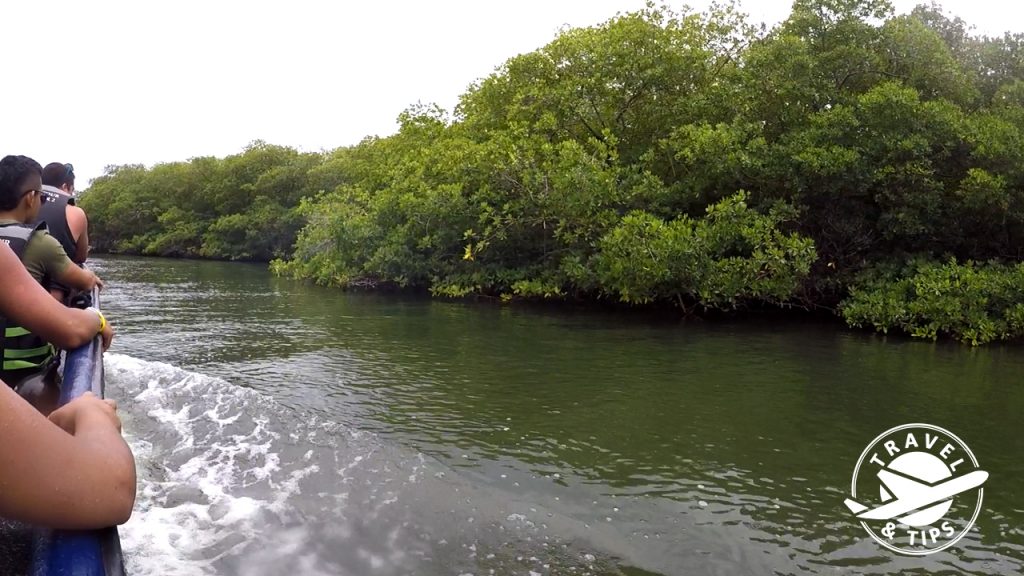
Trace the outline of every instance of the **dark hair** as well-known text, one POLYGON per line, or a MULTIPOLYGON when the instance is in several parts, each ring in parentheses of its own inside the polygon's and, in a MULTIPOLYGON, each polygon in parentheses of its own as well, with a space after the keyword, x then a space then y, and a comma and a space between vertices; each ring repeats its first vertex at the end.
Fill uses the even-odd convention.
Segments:
POLYGON ((75 178, 73 167, 70 163, 66 164, 58 162, 53 162, 46 165, 42 170, 42 178, 43 184, 59 188, 66 184, 73 186, 75 178))
POLYGON ((40 164, 31 158, 21 155, 9 155, 0 160, 0 210, 13 210, 21 200, 21 187, 27 178, 34 174, 42 175, 42 169, 40 164))

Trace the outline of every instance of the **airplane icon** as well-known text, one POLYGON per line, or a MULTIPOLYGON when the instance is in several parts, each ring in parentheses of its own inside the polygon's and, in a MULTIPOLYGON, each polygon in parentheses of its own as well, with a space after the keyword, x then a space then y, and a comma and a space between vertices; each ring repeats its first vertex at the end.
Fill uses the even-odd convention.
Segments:
MULTIPOLYGON (((858 518, 865 520, 887 520, 905 515, 914 511, 934 506, 961 493, 981 486, 987 479, 990 474, 981 470, 976 470, 958 477, 950 478, 934 483, 928 483, 891 470, 883 468, 876 474, 885 487, 896 499, 873 509, 848 498, 844 501, 846 505, 858 518)), ((913 526, 913 523, 903 522, 913 526)))

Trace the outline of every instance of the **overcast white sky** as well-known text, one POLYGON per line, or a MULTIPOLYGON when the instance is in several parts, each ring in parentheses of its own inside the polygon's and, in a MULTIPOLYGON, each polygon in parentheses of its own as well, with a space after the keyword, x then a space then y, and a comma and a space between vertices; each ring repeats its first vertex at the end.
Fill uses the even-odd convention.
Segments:
MULTIPOLYGON (((437 103, 450 110, 471 82, 488 74, 509 57, 538 48, 553 39, 561 25, 586 26, 643 6, 643 0, 367 0, 195 1, 70 1, 4 2, 0 38, 5 92, 0 123, 0 154, 26 154, 45 164, 52 161, 73 162, 81 190, 109 164, 170 162, 205 155, 225 156, 238 152, 254 138, 311 152, 356 143, 364 136, 393 134, 398 113, 417 101, 437 103)), ((1024 4, 1016 0, 945 0, 942 7, 990 35, 1023 29, 1024 4)), ((745 0, 742 7, 757 20, 774 24, 789 14, 790 0, 745 0)), ((909 12, 917 0, 894 0, 898 12, 909 12)), ((690 5, 702 9, 708 0, 691 0, 690 5)))

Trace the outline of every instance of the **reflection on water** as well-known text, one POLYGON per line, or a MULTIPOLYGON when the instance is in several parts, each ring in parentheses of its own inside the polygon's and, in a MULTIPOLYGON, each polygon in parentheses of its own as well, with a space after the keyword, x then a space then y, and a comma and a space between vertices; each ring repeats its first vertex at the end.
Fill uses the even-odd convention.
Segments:
MULTIPOLYGON (((1019 424, 1024 398, 1018 375, 1024 367, 1024 350, 1012 346, 981 349, 874 337, 831 325, 783 322, 683 324, 603 313, 470 304, 339 292, 270 277, 261 266, 110 257, 95 264, 109 286, 102 300, 118 330, 114 351, 143 361, 162 362, 251 393, 236 411, 265 413, 267 429, 280 437, 312 420, 373 437, 371 453, 388 452, 374 473, 378 481, 400 481, 417 461, 430 479, 394 493, 404 512, 363 526, 369 533, 444 533, 444 539, 409 535, 402 547, 419 553, 394 565, 424 573, 550 572, 759 574, 935 572, 1018 573, 1024 570, 1024 502, 1015 494, 1024 454, 1019 424), (991 473, 979 527, 950 551, 923 558, 896 558, 866 538, 842 505, 854 464, 865 444, 887 427, 913 421, 931 422, 957 432, 991 473), (256 397, 275 407, 258 409, 256 397)), ((337 485, 334 469, 356 455, 309 446, 309 453, 264 470, 272 487, 326 458, 332 473, 310 474, 305 488, 289 495, 288 514, 261 516, 251 531, 301 539, 314 559, 325 562, 349 541, 335 518, 365 509, 337 485), (320 507, 345 492, 341 508, 320 507)), ((154 448, 146 453, 149 467, 181 470, 180 438, 162 438, 159 431, 173 425, 152 417, 152 409, 132 416, 154 448)), ((227 557, 213 566, 219 572, 246 573, 222 544, 195 544, 227 557)), ((181 395, 174 407, 210 410, 210 393, 181 395)), ((121 375, 124 387, 143 389, 148 368, 121 375)), ((212 428, 207 445, 229 443, 229 433, 212 428)), ((277 453, 285 441, 269 436, 269 451, 277 453)), ((196 483, 187 473, 178 483, 196 483)))

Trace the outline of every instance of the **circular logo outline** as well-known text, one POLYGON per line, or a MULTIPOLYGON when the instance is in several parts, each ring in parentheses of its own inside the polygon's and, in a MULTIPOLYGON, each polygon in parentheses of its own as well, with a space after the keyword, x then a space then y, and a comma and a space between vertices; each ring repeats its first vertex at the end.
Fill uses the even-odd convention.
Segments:
MULTIPOLYGON (((910 423, 891 428, 881 433, 868 443, 858 459, 851 478, 851 497, 857 498, 857 482, 861 466, 871 449, 875 447, 880 440, 892 434, 908 428, 919 427, 932 430, 946 435, 957 443, 966 453, 977 470, 981 468, 973 452, 961 438, 944 428, 935 425, 924 423, 910 423)), ((860 524, 874 540, 886 548, 896 553, 914 556, 924 556, 944 550, 955 544, 966 535, 974 525, 976 520, 980 513, 983 501, 984 488, 980 486, 977 490, 977 502, 972 516, 963 529, 955 536, 941 546, 932 549, 920 550, 906 550, 895 546, 887 542, 876 534, 866 521, 861 520, 860 524)))

